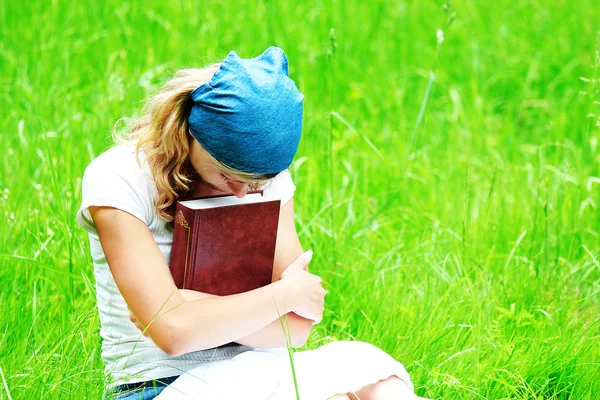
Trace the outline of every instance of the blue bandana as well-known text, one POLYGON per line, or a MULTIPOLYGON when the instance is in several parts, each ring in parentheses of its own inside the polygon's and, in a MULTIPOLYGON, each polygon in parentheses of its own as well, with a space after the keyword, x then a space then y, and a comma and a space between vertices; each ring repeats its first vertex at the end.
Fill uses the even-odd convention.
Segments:
POLYGON ((303 96, 288 75, 288 63, 286 55, 280 48, 271 46, 259 56, 251 59, 242 59, 233 50, 229 53, 209 82, 198 87, 190 95, 194 102, 188 119, 189 129, 196 140, 217 160, 231 167, 247 172, 261 174, 279 173, 289 167, 297 150, 302 130, 303 104, 303 96))

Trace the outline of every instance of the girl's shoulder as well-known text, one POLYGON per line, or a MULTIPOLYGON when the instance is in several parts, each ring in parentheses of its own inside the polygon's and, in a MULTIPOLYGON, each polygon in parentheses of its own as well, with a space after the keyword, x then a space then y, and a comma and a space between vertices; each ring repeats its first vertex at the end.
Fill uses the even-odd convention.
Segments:
POLYGON ((102 153, 90 162, 86 168, 84 174, 84 179, 88 176, 93 176, 95 181, 101 178, 112 179, 117 178, 121 180, 141 182, 152 178, 142 149, 138 152, 136 158, 136 150, 135 146, 127 145, 115 145, 102 153))
MULTIPOLYGON (((132 168, 133 164, 137 166, 136 155, 135 157, 136 151, 135 146, 125 145, 116 145, 103 152, 91 161, 87 168, 111 170, 125 168, 132 168)), ((140 161, 143 161, 143 151, 139 151, 140 161)), ((138 169, 140 169, 138 165, 138 169)))
POLYGON ((107 206, 123 210, 148 224, 153 220, 153 199, 156 189, 143 154, 139 156, 140 165, 137 161, 135 146, 117 145, 107 150, 95 158, 86 168, 83 177, 81 195, 82 203, 77 215, 78 222, 90 233, 96 233, 89 211, 90 206, 107 206))
POLYGON ((281 206, 282 206, 293 197, 296 187, 293 181, 289 170, 287 169, 281 172, 263 187, 263 196, 269 199, 276 200, 281 200, 281 206))

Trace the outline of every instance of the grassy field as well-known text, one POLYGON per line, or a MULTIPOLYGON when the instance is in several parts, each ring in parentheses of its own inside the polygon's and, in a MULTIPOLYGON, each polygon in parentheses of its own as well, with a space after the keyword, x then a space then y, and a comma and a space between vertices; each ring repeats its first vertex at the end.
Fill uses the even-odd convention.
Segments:
POLYGON ((81 178, 86 164, 110 145, 110 128, 118 118, 136 114, 147 96, 178 68, 219 61, 233 48, 244 58, 260 54, 269 44, 282 47, 290 59, 290 74, 306 97, 304 135, 292 172, 296 183, 297 226, 304 246, 315 251, 311 269, 323 277, 328 291, 325 320, 313 330, 307 349, 333 339, 354 339, 373 342, 405 364, 420 395, 437 399, 600 399, 600 104, 600 9, 596 1, 421 1, 263 1, 250 4, 226 1, 184 2, 85 2, 0 0, 0 240, 0 399, 100 399, 103 377, 93 274, 86 233, 74 221, 80 198, 81 178))

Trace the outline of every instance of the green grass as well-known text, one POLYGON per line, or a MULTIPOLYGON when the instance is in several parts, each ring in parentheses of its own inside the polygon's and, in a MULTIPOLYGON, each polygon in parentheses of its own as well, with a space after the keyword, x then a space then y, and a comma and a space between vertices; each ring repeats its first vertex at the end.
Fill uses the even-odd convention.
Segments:
POLYGON ((456 1, 446 10, 443 2, 383 1, 321 1, 203 2, 193 7, 186 2, 91 2, 41 1, 0 1, 0 221, 0 399, 100 398, 103 378, 93 273, 86 234, 75 222, 82 172, 91 159, 110 146, 109 132, 116 119, 137 113, 145 98, 178 68, 218 61, 234 48, 243 58, 258 55, 269 45, 282 46, 290 60, 290 73, 305 96, 304 136, 292 171, 297 185, 296 200, 297 225, 304 247, 315 250, 310 269, 323 277, 328 291, 325 320, 314 328, 307 349, 332 339, 366 340, 389 352, 406 366, 420 395, 440 399, 596 399, 600 394, 600 144, 598 80, 600 11, 595 1, 456 1), (437 46, 436 30, 443 29, 445 40, 437 46))

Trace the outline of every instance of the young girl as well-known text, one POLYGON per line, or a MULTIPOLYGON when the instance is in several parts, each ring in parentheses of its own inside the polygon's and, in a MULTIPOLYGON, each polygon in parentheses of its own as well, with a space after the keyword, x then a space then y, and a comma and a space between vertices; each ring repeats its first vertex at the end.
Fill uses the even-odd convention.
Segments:
POLYGON ((296 385, 303 400, 348 399, 415 399, 409 377, 402 365, 377 347, 361 342, 333 342, 311 351, 294 353, 295 385, 278 312, 285 310, 292 344, 297 347, 304 345, 313 324, 321 322, 325 293, 319 277, 307 271, 312 253, 303 251, 294 226, 293 196, 295 188, 288 169, 296 152, 302 130, 303 96, 288 75, 287 59, 281 48, 271 47, 253 59, 242 59, 233 51, 220 63, 201 69, 180 70, 145 106, 142 115, 131 124, 128 137, 95 159, 86 169, 83 180, 82 201, 77 220, 88 231, 95 274, 102 340, 102 356, 110 383, 105 397, 119 399, 186 398, 211 399, 296 399, 296 385), (179 198, 230 193, 241 199, 249 189, 261 187, 266 198, 282 200, 272 283, 250 292, 222 297, 176 288, 169 272, 174 202, 179 198), (234 346, 218 347, 234 341, 234 346))

